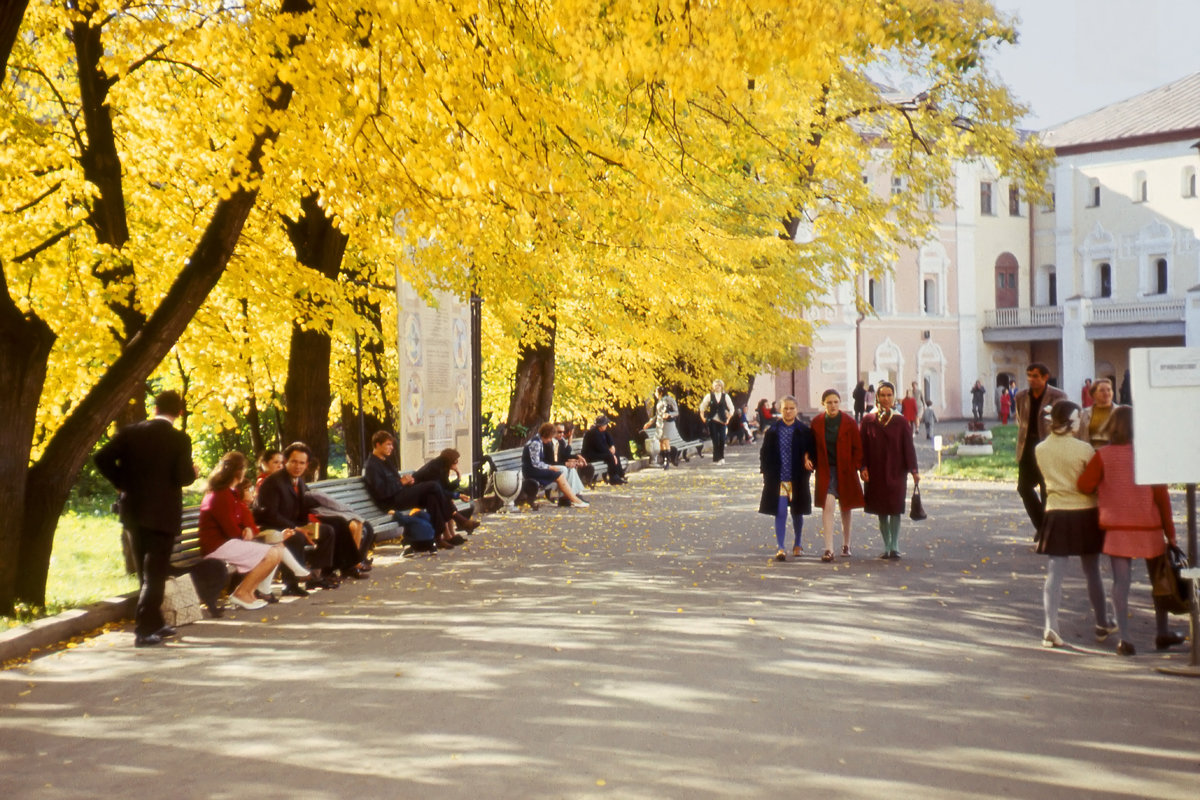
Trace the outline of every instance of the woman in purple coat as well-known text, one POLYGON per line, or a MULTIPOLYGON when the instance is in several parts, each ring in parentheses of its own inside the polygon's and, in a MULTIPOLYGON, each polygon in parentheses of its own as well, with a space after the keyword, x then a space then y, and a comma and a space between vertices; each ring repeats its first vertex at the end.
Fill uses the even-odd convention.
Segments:
POLYGON ((884 552, 880 555, 880 559, 899 559, 898 538, 901 517, 905 509, 907 494, 907 475, 912 474, 914 486, 919 485, 919 476, 910 423, 901 415, 894 413, 895 388, 891 383, 884 381, 878 385, 876 393, 877 411, 864 417, 861 426, 863 460, 860 474, 864 484, 865 513, 878 515, 880 532, 884 543, 884 552))

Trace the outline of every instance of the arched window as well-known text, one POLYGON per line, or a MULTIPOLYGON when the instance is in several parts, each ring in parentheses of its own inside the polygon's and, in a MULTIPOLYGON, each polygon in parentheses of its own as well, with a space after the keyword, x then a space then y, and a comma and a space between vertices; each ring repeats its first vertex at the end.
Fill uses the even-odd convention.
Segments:
POLYGON ((1134 176, 1132 197, 1133 196, 1134 202, 1146 202, 1148 198, 1148 183, 1145 171, 1138 170, 1134 176))
POLYGON ((1098 179, 1093 178, 1089 180, 1086 207, 1099 207, 1101 198, 1100 185, 1098 179))
POLYGON ((1154 294, 1168 294, 1168 261, 1164 258, 1158 258, 1155 263, 1155 273, 1154 277, 1155 281, 1154 294))
POLYGON ((1190 198, 1196 197, 1196 171, 1194 167, 1188 166, 1183 169, 1181 187, 1182 196, 1190 198))
POLYGON ((1019 265, 1017 259, 1010 253, 1006 252, 999 255, 995 264, 996 287, 995 292, 995 305, 997 309, 1006 308, 1014 308, 1018 306, 1018 293, 1017 289, 1019 265))

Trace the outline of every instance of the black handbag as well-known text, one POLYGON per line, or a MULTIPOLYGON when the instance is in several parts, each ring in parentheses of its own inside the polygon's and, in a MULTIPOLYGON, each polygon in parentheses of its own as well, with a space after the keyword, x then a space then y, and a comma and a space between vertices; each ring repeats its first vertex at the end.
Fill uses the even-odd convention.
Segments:
POLYGON ((1172 572, 1174 576, 1177 597, 1182 605, 1190 610, 1193 594, 1192 581, 1182 577, 1182 571, 1188 568, 1189 564, 1187 556, 1181 548, 1176 545, 1170 545, 1166 555, 1172 572))
POLYGON ((927 518, 927 514, 924 509, 919 489, 919 487, 915 486, 911 498, 910 511, 909 515, 911 520, 918 521, 923 520, 927 518))

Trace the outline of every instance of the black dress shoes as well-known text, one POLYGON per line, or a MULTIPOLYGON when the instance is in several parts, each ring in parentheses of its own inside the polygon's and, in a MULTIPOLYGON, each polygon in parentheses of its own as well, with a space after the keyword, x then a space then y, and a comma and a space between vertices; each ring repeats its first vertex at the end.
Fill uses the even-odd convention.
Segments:
POLYGON ((281 592, 281 596, 307 597, 310 593, 307 591, 297 583, 285 585, 281 592))
POLYGON ((169 625, 165 625, 154 633, 162 639, 166 639, 177 635, 177 630, 173 627, 169 625))
POLYGON ((144 647, 156 646, 162 644, 164 641, 163 637, 156 633, 146 635, 135 635, 135 647, 139 648, 144 647))
POLYGON ((344 579, 353 579, 357 580, 365 577, 364 573, 356 567, 348 567, 340 569, 341 577, 344 579))

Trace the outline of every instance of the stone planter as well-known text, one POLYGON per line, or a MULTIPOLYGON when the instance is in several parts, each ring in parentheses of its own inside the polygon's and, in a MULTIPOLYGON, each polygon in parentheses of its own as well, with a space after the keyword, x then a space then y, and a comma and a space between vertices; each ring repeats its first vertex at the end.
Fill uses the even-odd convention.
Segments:
POLYGON ((992 444, 959 444, 957 450, 957 455, 961 457, 964 456, 985 456, 994 454, 992 444))

